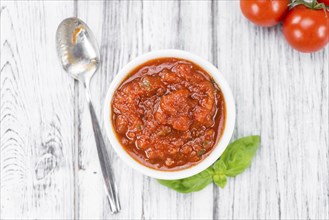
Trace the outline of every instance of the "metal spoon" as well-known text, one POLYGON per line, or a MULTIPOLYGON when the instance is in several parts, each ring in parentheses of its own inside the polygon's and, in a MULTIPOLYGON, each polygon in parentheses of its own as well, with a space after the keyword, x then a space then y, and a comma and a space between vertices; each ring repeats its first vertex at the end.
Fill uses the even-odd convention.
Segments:
POLYGON ((92 32, 84 22, 77 18, 73 17, 74 18, 68 18, 61 22, 57 30, 56 37, 57 51, 64 69, 73 77, 83 84, 85 90, 92 121, 100 164, 106 188, 107 196, 110 206, 111 214, 118 213, 121 209, 116 186, 114 180, 114 176, 111 168, 109 159, 99 124, 92 104, 89 86, 91 78, 98 68, 100 60, 99 50, 92 32))

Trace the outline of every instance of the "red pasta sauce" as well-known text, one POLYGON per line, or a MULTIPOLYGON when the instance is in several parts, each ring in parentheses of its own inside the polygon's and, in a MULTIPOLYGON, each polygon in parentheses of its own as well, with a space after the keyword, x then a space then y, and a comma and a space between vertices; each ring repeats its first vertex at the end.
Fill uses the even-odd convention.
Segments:
POLYGON ((154 169, 171 171, 185 169, 198 163, 207 157, 221 137, 225 124, 225 103, 223 95, 219 87, 205 70, 190 61, 176 58, 162 58, 148 61, 134 69, 121 84, 115 92, 111 104, 113 114, 111 120, 118 139, 125 150, 136 160, 142 164, 154 169))

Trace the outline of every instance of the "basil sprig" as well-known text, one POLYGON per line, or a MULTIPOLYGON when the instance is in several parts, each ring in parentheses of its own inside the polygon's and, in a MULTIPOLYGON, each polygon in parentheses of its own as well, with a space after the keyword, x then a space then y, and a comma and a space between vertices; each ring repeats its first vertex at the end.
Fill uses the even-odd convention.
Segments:
POLYGON ((158 180, 159 183, 168 187, 181 193, 189 193, 199 191, 206 187, 208 185, 213 182, 219 187, 224 188, 227 182, 227 177, 234 177, 242 172, 249 167, 254 156, 259 146, 260 142, 260 136, 247 136, 249 137, 244 137, 237 140, 228 145, 228 146, 220 158, 211 166, 205 170, 193 176, 187 178, 175 180, 158 180))

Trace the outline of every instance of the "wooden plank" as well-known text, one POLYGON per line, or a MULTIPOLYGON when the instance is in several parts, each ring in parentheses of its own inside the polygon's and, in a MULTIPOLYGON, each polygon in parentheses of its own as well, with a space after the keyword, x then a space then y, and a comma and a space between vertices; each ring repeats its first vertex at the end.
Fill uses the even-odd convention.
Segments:
POLYGON ((280 26, 272 28, 260 28, 246 21, 238 9, 239 5, 238 1, 220 1, 215 3, 215 35, 217 40, 216 53, 218 65, 232 87, 237 107, 237 119, 235 137, 253 134, 262 134, 262 145, 250 169, 235 179, 230 179, 225 190, 215 190, 214 211, 214 219, 247 219, 251 218, 256 219, 328 219, 329 215, 328 140, 328 90, 329 56, 328 46, 325 50, 310 55, 296 52, 288 46, 282 35, 280 26))
POLYGON ((73 80, 66 75, 59 64, 55 48, 55 34, 57 26, 63 18, 73 14, 73 1, 59 2, 44 2, 6 1, 1 3, 1 115, 0 119, 1 127, 1 208, 0 219, 18 218, 25 219, 29 218, 50 219, 70 219, 74 217, 73 192, 72 146, 74 145, 73 96, 73 80))

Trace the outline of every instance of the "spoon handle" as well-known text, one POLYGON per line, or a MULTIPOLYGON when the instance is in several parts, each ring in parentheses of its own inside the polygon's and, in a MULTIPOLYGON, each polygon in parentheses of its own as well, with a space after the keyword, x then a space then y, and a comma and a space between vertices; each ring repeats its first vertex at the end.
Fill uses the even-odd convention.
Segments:
POLYGON ((112 170, 111 165, 104 141, 98 121, 95 112, 94 108, 91 101, 90 91, 89 90, 88 86, 89 85, 85 86, 86 91, 86 95, 90 112, 96 143, 99 158, 102 172, 104 178, 105 186, 106 186, 107 198, 109 202, 110 208, 111 213, 113 214, 118 213, 121 209, 121 208, 118 195, 117 188, 114 181, 114 175, 112 170))

